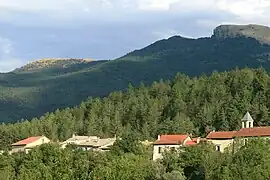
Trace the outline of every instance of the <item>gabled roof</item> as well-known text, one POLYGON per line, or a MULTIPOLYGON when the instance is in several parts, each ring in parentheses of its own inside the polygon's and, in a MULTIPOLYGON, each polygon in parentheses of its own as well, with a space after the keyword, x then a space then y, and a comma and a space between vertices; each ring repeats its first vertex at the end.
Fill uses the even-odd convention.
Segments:
POLYGON ((179 134, 181 135, 160 135, 160 140, 175 140, 183 142, 183 141, 189 137, 188 135, 183 135, 179 134))
POLYGON ((155 141, 154 144, 157 145, 172 145, 181 144, 190 136, 186 135, 160 135, 160 136, 159 140, 155 141))
POLYGON ((242 119, 242 121, 254 121, 249 112, 248 111, 242 119))
POLYGON ((35 137, 29 137, 23 140, 17 142, 11 145, 14 145, 12 146, 21 145, 26 145, 34 142, 43 137, 41 136, 37 136, 35 137))
POLYGON ((270 126, 265 126, 267 127, 259 127, 247 128, 243 128, 238 131, 234 134, 234 137, 253 137, 266 136, 270 136, 270 126))
POLYGON ((219 132, 210 132, 206 138, 209 139, 232 139, 234 135, 237 131, 221 131, 219 132))

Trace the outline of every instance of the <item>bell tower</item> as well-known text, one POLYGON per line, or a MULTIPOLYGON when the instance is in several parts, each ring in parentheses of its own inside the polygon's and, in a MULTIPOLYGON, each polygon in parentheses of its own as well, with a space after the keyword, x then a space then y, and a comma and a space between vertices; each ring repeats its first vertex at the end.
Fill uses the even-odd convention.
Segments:
POLYGON ((248 113, 250 112, 247 112, 244 117, 243 117, 241 121, 242 123, 242 128, 253 128, 253 125, 254 121, 250 114, 248 113))

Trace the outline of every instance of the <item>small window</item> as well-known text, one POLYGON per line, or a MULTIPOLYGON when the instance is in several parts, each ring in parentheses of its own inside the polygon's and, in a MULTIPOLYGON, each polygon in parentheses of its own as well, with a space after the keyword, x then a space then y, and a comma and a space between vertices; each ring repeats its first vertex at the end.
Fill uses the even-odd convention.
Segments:
POLYGON ((248 139, 246 137, 244 140, 244 144, 245 146, 248 142, 248 139))
POLYGON ((220 152, 220 145, 216 145, 216 151, 220 152))
POLYGON ((249 129, 251 126, 251 122, 249 122, 249 129))
POLYGON ((162 149, 160 146, 158 149, 158 153, 161 153, 162 149))

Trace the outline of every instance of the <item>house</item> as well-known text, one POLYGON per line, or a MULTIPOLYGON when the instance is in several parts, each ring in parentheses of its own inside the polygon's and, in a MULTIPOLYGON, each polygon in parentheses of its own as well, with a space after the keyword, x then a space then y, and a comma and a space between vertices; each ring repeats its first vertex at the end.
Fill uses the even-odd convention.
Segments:
POLYGON ((161 159, 162 157, 162 153, 166 150, 172 149, 176 149, 183 146, 190 146, 198 144, 200 141, 204 141, 206 139, 196 138, 192 139, 189 135, 184 135, 178 134, 180 135, 159 135, 157 140, 153 143, 153 160, 161 159))
POLYGON ((116 137, 112 138, 102 138, 95 136, 77 136, 73 134, 73 136, 61 144, 62 148, 64 148, 69 144, 75 145, 78 148, 80 148, 84 150, 92 150, 105 151, 109 150, 116 140, 116 137))
POLYGON ((234 138, 234 134, 238 131, 228 131, 216 132, 212 131, 214 132, 210 132, 207 137, 206 136, 207 141, 213 143, 216 147, 216 151, 224 152, 225 148, 226 148, 233 143, 234 138))
POLYGON ((260 127, 254 127, 254 121, 249 112, 247 112, 241 121, 242 125, 241 129, 237 131, 232 131, 214 132, 210 132, 207 137, 208 142, 212 142, 216 147, 216 151, 224 152, 225 148, 229 147, 231 145, 235 145, 236 143, 236 139, 240 139, 240 141, 245 143, 248 139, 249 138, 255 137, 259 137, 270 138, 270 126, 260 127))
POLYGON ((20 141, 16 142, 17 143, 12 144, 12 149, 10 153, 23 152, 27 153, 32 149, 43 144, 49 143, 50 141, 47 137, 43 136, 37 136, 33 137, 29 137, 20 141))

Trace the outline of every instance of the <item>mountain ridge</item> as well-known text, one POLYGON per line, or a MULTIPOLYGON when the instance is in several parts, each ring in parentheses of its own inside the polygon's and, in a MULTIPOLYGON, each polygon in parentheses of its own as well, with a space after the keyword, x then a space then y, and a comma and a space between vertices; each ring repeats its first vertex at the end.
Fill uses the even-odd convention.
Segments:
POLYGON ((270 44, 270 27, 261 25, 251 24, 247 24, 249 25, 221 25, 217 27, 214 29, 212 37, 220 39, 237 37, 241 36, 253 38, 263 43, 270 44))
POLYGON ((40 116, 46 112, 50 112, 60 108, 70 107, 78 104, 89 97, 103 97, 114 91, 126 90, 129 84, 137 86, 142 82, 146 84, 150 84, 161 79, 167 80, 172 78, 179 72, 191 76, 199 76, 203 74, 210 74, 214 71, 226 71, 231 69, 248 67, 253 68, 263 67, 270 70, 270 45, 261 42, 254 38, 242 36, 235 36, 229 38, 204 37, 196 39, 185 38, 180 36, 174 36, 167 39, 160 40, 148 46, 138 50, 133 51, 115 60, 109 61, 95 61, 88 63, 76 64, 66 68, 45 68, 37 70, 0 74, 0 88, 1 92, 0 97, 0 116, 3 122, 9 122, 18 120, 22 118, 29 119, 35 116, 40 116))

